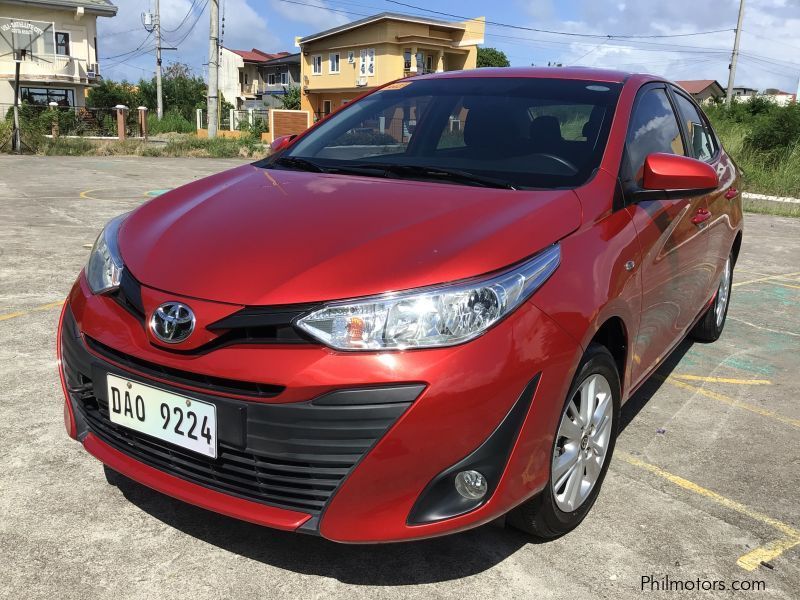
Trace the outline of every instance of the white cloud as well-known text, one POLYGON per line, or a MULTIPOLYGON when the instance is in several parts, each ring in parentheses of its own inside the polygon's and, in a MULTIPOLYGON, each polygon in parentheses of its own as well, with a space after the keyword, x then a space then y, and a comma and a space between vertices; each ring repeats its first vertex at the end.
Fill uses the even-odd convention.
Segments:
MULTIPOLYGON (((625 40, 579 39, 494 28, 490 28, 489 43, 499 46, 511 45, 514 64, 529 64, 529 58, 521 60, 523 47, 533 48, 540 64, 549 60, 570 64, 615 68, 661 74, 674 79, 717 79, 724 87, 727 83, 729 61, 734 36, 733 31, 697 36, 643 40, 636 42, 625 40), (502 35, 532 38, 536 41, 509 40, 502 35), (493 39, 492 33, 501 35, 493 39)), ((579 4, 572 20, 565 22, 550 14, 539 5, 532 7, 527 0, 517 0, 520 11, 529 16, 523 23, 534 28, 597 34, 659 35, 735 28, 739 0, 718 0, 712 3, 693 0, 673 0, 658 4, 657 11, 651 2, 624 3, 619 0, 586 0, 579 4)), ((750 0, 746 5, 736 84, 759 88, 775 87, 795 92, 800 74, 800 2, 793 0, 750 0)))
MULTIPOLYGON (((150 78, 155 70, 154 40, 152 35, 141 49, 151 51, 140 56, 136 54, 110 58, 137 48, 148 36, 142 24, 141 13, 150 9, 150 3, 137 0, 117 0, 118 12, 116 18, 98 18, 101 71, 107 78, 137 80, 141 77, 150 78)), ((197 8, 182 26, 173 31, 180 24, 192 5, 191 0, 164 0, 160 3, 162 28, 164 35, 163 46, 178 46, 178 51, 163 50, 163 63, 182 62, 189 64, 197 75, 205 75, 208 58, 209 12, 208 8, 197 18, 197 8)), ((284 50, 276 32, 272 31, 267 20, 256 11, 247 0, 224 0, 225 29, 223 43, 230 47, 249 49, 255 47, 267 51, 284 50)))

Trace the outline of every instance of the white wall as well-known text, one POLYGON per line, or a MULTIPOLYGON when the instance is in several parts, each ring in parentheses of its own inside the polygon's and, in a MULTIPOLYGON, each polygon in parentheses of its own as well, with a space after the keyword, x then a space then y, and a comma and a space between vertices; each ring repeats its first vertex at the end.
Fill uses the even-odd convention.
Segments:
POLYGON ((239 72, 244 66, 244 62, 242 57, 226 48, 222 48, 218 76, 219 88, 226 100, 235 106, 238 104, 236 100, 240 93, 239 72))
MULTIPOLYGON (((97 15, 85 13, 80 18, 76 18, 76 11, 72 9, 60 10, 14 4, 0 4, 0 17, 5 17, 48 22, 53 22, 55 31, 66 32, 70 34, 70 56, 81 65, 80 72, 85 73, 90 65, 98 63, 95 45, 97 15)), ((13 87, 8 81, 13 80, 14 70, 14 63, 10 56, 0 59, 0 103, 13 103, 13 87)), ((50 83, 49 87, 68 88, 75 89, 76 104, 83 105, 85 84, 79 82, 64 81, 50 83)), ((44 63, 37 66, 46 74, 49 67, 44 63)), ((33 82, 25 85, 34 86, 33 82)))

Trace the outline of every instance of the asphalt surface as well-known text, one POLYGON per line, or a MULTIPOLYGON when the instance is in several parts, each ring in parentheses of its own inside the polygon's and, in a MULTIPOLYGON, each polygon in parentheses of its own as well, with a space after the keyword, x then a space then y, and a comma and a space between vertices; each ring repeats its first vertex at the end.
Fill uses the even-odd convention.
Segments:
POLYGON ((378 546, 343 546, 312 537, 279 532, 231 520, 176 501, 127 480, 116 487, 106 483, 101 465, 63 432, 62 397, 56 368, 55 334, 59 308, 103 222, 166 189, 241 163, 208 159, 0 157, 0 551, 0 596, 12 598, 484 598, 638 598, 643 596, 702 598, 731 597, 797 598, 800 591, 800 442, 800 220, 748 214, 726 331, 715 345, 684 343, 623 411, 624 427, 600 498, 581 528, 558 540, 540 545, 514 531, 490 525, 466 533, 424 542, 378 546), (689 582, 718 591, 654 591, 642 578, 689 582), (766 588, 760 591, 731 592, 736 583, 766 588))

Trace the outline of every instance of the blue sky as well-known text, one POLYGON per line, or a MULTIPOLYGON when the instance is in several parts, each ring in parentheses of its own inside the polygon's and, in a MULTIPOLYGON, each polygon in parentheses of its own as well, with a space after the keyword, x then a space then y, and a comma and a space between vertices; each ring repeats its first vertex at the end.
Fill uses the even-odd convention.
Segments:
MULTIPOLYGON (((235 48, 258 48, 265 51, 294 50, 293 39, 383 10, 448 19, 430 10, 470 17, 482 16, 501 25, 487 25, 486 45, 504 50, 514 66, 546 65, 550 62, 653 72, 675 79, 716 79, 725 86, 739 0, 637 0, 503 0, 492 2, 473 0, 402 0, 428 11, 381 0, 219 0, 225 16, 224 46, 235 48), (593 36, 672 35, 727 29, 721 33, 669 38, 582 37, 535 32, 524 27, 593 36)), ((736 84, 759 88, 775 87, 795 92, 800 74, 800 0, 747 0, 736 84)), ((154 63, 153 46, 141 24, 140 14, 151 9, 152 0, 116 0, 120 13, 113 19, 99 19, 99 40, 102 71, 107 78, 135 80, 153 75, 154 63)), ((186 62, 199 74, 203 74, 207 62, 209 21, 207 0, 161 0, 162 22, 167 34, 167 46, 178 42, 178 52, 164 52, 164 61, 186 62)))

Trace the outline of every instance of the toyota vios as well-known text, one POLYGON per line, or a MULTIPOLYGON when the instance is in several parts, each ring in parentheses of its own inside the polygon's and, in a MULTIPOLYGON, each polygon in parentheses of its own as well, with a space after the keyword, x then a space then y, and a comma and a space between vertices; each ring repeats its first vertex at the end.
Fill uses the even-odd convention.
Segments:
POLYGON ((253 523, 317 535, 341 542, 380 542, 428 537, 468 529, 508 513, 508 522, 541 538, 557 537, 578 525, 595 501, 610 462, 619 425, 620 407, 686 335, 713 342, 723 330, 742 233, 739 174, 696 102, 676 85, 656 77, 601 70, 563 69, 482 69, 409 78, 383 87, 348 104, 296 138, 277 138, 270 157, 175 189, 106 224, 69 296, 60 321, 58 342, 67 432, 111 470, 173 497, 253 523))

